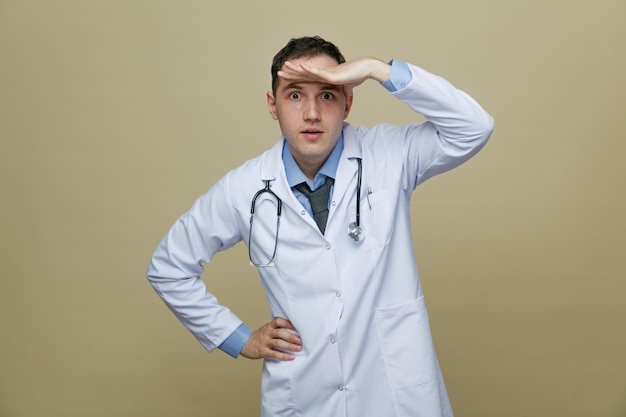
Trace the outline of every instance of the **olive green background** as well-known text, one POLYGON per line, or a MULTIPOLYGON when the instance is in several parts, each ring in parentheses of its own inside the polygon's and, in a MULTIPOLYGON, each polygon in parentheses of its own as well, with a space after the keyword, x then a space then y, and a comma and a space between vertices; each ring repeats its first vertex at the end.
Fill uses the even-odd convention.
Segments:
MULTIPOLYGON (((158 299, 144 277, 151 252, 173 222, 224 173, 272 145, 279 135, 278 125, 269 116, 265 102, 271 57, 293 36, 318 34, 336 43, 348 59, 368 54, 385 60, 399 58, 441 75, 477 99, 495 118, 496 128, 489 145, 468 164, 419 186, 412 203, 417 256, 442 369, 457 417, 621 417, 626 416, 626 278, 623 261, 626 250, 626 139, 623 114, 626 109, 626 2, 622 0, 576 1, 330 1, 56 1, 0 0, 0 220, 2 280, 0 286, 0 417, 258 416, 260 363, 206 352, 158 299)), ((249 266, 244 245, 239 245, 210 263, 203 278, 215 294, 255 329, 270 318, 255 270, 249 266)), ((356 89, 351 124, 371 126, 380 121, 403 124, 416 118, 376 83, 370 82, 356 89)))

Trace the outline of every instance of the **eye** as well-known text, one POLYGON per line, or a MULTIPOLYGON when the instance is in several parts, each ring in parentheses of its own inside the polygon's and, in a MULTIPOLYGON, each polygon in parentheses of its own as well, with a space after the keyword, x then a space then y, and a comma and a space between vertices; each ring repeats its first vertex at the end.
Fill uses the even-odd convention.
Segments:
POLYGON ((329 100, 333 98, 334 97, 332 93, 325 92, 327 93, 323 93, 321 97, 324 100, 329 100))
POLYGON ((301 96, 300 93, 296 92, 292 92, 289 96, 289 98, 294 99, 292 100, 296 100, 300 99, 301 96))

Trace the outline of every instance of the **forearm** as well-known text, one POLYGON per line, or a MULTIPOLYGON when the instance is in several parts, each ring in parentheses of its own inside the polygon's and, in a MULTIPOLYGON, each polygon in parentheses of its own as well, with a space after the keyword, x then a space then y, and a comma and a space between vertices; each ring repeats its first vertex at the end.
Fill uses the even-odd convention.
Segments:
POLYGON ((204 283, 199 276, 183 277, 177 274, 168 273, 169 268, 162 264, 154 263, 154 256, 147 273, 148 280, 158 295, 186 328, 191 332, 207 351, 213 351, 242 324, 241 320, 227 308, 219 304, 215 296, 207 291, 204 283))
POLYGON ((398 60, 393 60, 390 78, 381 84, 410 108, 427 119, 427 123, 414 123, 394 129, 386 130, 386 147, 401 146, 397 150, 406 163, 407 186, 411 188, 431 177, 454 168, 469 159, 482 148, 490 136, 493 128, 493 119, 479 104, 465 93, 459 90, 446 80, 417 67, 398 60), (390 139, 397 134, 398 141, 390 139))
POLYGON ((488 139, 493 129, 493 118, 471 97, 455 87, 449 82, 441 77, 428 72, 418 67, 408 64, 412 77, 411 82, 405 87, 393 93, 396 97, 402 101, 414 111, 424 116, 428 121, 434 125, 441 138, 445 140, 459 140, 473 146, 482 146, 488 139))
POLYGON ((391 65, 377 58, 371 57, 363 57, 351 61, 346 64, 353 65, 355 74, 353 77, 356 80, 362 80, 369 79, 377 81, 381 83, 389 79, 392 69, 391 65))
POLYGON ((171 228, 155 250, 147 270, 147 278, 157 293, 185 327, 187 327, 208 351, 214 350, 243 322, 227 308, 219 304, 215 296, 208 292, 201 277, 204 271, 203 265, 210 262, 215 253, 235 244, 240 238, 236 224, 232 219, 228 204, 217 204, 227 200, 221 182, 196 201, 189 212, 180 217, 171 228))

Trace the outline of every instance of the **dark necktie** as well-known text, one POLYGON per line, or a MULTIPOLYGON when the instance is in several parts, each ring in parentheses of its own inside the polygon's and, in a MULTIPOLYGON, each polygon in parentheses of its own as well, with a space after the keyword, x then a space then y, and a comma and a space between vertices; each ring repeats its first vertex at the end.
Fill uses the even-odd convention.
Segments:
POLYGON ((327 177, 325 183, 314 191, 313 192, 305 182, 301 183, 294 187, 303 194, 308 197, 311 205, 314 220, 315 220, 322 234, 324 234, 329 211, 328 208, 328 202, 331 185, 335 182, 333 178, 327 177))

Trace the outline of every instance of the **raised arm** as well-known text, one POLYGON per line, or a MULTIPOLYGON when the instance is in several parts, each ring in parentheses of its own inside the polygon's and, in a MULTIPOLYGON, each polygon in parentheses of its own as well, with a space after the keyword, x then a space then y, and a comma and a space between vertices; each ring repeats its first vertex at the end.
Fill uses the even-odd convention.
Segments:
POLYGON ((370 78, 381 83, 387 80, 391 72, 391 66, 388 64, 376 58, 370 57, 363 57, 354 60, 348 61, 342 64, 326 68, 318 68, 312 67, 303 62, 298 65, 288 61, 284 65, 284 70, 278 72, 279 77, 285 80, 292 81, 305 81, 320 82, 337 85, 342 85, 347 96, 351 96, 353 88, 359 85, 370 78))

